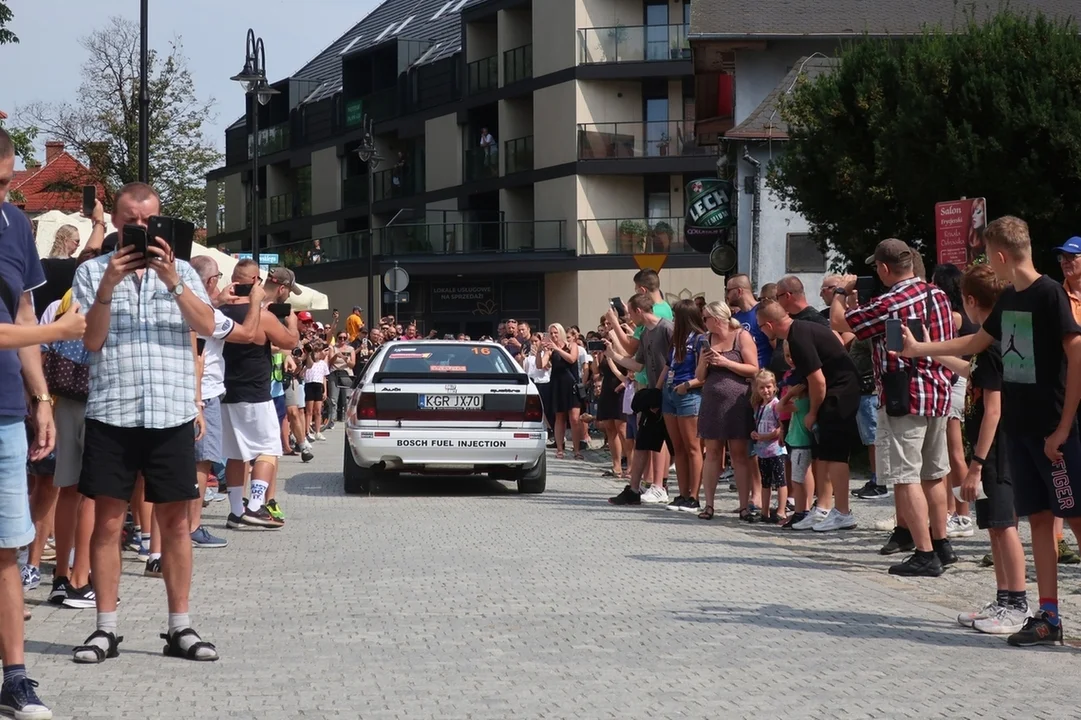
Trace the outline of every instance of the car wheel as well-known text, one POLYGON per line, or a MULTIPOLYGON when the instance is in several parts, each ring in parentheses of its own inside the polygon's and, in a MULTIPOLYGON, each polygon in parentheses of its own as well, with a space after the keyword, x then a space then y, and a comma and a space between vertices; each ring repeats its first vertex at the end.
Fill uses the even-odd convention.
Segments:
POLYGON ((368 468, 363 468, 357 464, 352 454, 348 440, 346 440, 345 445, 343 466, 344 488, 346 494, 369 494, 375 471, 368 468))
POLYGON ((542 454, 539 460, 535 466, 522 472, 517 481, 518 489, 520 493, 527 494, 539 494, 544 492, 546 488, 546 454, 542 454))

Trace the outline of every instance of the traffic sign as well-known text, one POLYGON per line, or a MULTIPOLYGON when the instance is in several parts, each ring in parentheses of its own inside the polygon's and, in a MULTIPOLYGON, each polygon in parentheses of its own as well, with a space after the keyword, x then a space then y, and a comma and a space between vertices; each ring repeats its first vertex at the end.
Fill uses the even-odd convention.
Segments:
POLYGON ((410 299, 409 292, 405 291, 401 292, 397 292, 385 291, 383 294, 383 305, 400 304, 404 304, 408 303, 410 299))
POLYGON ((405 269, 395 265, 394 267, 387 270, 383 278, 386 288, 390 291, 396 293, 400 293, 404 291, 408 288, 410 277, 408 273, 405 269))

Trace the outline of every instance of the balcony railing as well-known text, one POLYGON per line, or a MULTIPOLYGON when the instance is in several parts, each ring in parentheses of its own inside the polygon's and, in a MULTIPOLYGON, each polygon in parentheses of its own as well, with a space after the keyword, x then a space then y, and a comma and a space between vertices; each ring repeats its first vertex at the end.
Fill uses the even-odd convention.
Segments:
POLYGON ((374 184, 374 201, 380 201, 400 197, 409 197, 425 192, 425 179, 424 158, 422 154, 417 157, 416 162, 409 162, 376 172, 373 176, 374 184))
POLYGON ((629 255, 645 253, 674 253, 695 252, 684 240, 684 219, 680 217, 666 218, 628 218, 579 220, 578 254, 583 255, 629 255))
POLYGON ((508 85, 532 77, 532 43, 520 47, 505 51, 503 55, 504 63, 504 73, 503 84, 508 85))
POLYGON ((534 169, 533 135, 505 141, 505 175, 534 169))
POLYGON ((466 67, 467 73, 467 93, 473 94, 493 89, 498 86, 498 66, 496 56, 491 56, 468 63, 466 67))
MULTIPOLYGON (((290 148, 290 128, 288 123, 283 123, 272 127, 259 131, 259 152, 262 157, 271 154, 290 148)), ((253 155, 251 137, 249 134, 248 139, 248 158, 251 159, 253 155)))
MULTIPOLYGON (((565 231, 564 221, 472 222, 450 223, 407 224, 375 229, 375 254, 385 256, 433 254, 448 255, 573 251, 573 242, 565 231)), ((278 252, 282 265, 291 268, 366 258, 368 250, 368 231, 359 231, 270 247, 265 252, 278 252)))
POLYGON ((270 197, 267 201, 268 209, 267 223, 275 223, 291 219, 294 215, 294 196, 288 193, 270 197))
POLYGON ((498 144, 493 144, 486 147, 476 147, 467 149, 464 154, 464 181, 474 181, 499 176, 498 144))
POLYGON ((425 254, 447 255, 572 250, 565 233, 563 221, 526 221, 437 223, 393 226, 377 230, 377 243, 384 255, 425 254))
POLYGON ((687 24, 671 25, 621 26, 586 28, 578 28, 579 64, 593 64, 627 62, 645 62, 690 59, 687 24))
POLYGON ((287 244, 268 247, 265 252, 278 253, 281 265, 291 268, 336 262, 367 257, 368 247, 368 234, 366 230, 314 239, 304 240, 287 244))
POLYGON ((578 124, 578 160, 680 156, 716 155, 720 146, 707 146, 699 144, 694 133, 694 121, 644 121, 578 124))

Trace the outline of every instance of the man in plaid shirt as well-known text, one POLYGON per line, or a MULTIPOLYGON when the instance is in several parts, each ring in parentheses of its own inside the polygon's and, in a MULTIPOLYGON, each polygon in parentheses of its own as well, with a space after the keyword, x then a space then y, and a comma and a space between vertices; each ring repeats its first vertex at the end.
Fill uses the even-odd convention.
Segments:
MULTIPOLYGON (((217 660, 217 651, 194 632, 187 613, 193 563, 187 503, 198 497, 195 464, 195 439, 202 426, 196 392, 193 332, 207 337, 214 332, 214 316, 204 285, 188 262, 176 259, 168 243, 160 238, 148 238, 146 259, 130 244, 81 265, 75 275, 74 298, 87 309, 85 345, 91 353, 89 397, 87 402, 83 467, 79 492, 95 501, 96 520, 91 549, 91 565, 96 595, 97 629, 74 653, 76 663, 99 663, 117 656, 117 601, 120 572, 120 530, 139 473, 144 476, 146 500, 153 503, 160 528, 169 607, 166 654, 196 660, 217 660)), ((160 198, 146 183, 131 183, 118 190, 112 219, 119 229, 131 224, 146 227, 150 218, 160 213, 160 198)))
POLYGON ((880 242, 867 263, 874 266, 887 292, 860 306, 855 290, 856 276, 846 276, 836 290, 830 309, 831 325, 836 332, 851 332, 860 340, 871 339, 875 380, 881 393, 876 444, 876 472, 879 479, 894 482, 897 524, 883 552, 915 549, 915 555, 889 569, 891 574, 914 576, 937 576, 958 559, 946 536, 947 500, 944 480, 950 469, 946 435, 947 417, 950 409, 952 372, 936 361, 926 358, 906 359, 886 351, 886 319, 920 319, 932 343, 953 339, 955 332, 951 307, 946 294, 914 275, 916 252, 901 240, 889 239, 880 242), (898 385, 898 392, 907 391, 907 408, 901 396, 899 412, 887 413, 887 391, 882 379, 892 373, 907 373, 908 380, 898 385))

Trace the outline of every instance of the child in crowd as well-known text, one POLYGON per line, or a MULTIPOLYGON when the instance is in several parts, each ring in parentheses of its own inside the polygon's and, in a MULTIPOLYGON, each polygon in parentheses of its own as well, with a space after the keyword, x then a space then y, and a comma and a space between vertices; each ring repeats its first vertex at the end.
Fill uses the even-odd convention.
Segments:
MULTIPOLYGON (((807 394, 805 378, 795 374, 794 370, 790 370, 785 377, 785 392, 779 405, 779 411, 791 413, 785 438, 789 453, 789 460, 791 468, 792 492, 795 498, 795 511, 781 527, 789 529, 803 530, 812 528, 811 516, 815 490, 811 447, 812 439, 803 421, 810 408, 810 402, 807 394)), ((787 342, 784 346, 785 359, 791 367, 792 361, 787 342)))
POLYGON ((639 414, 636 432, 636 451, 632 458, 630 469, 630 482, 620 494, 609 499, 609 503, 616 505, 641 505, 642 485, 643 476, 650 471, 651 453, 659 452, 666 444, 670 446, 661 412, 662 395, 660 390, 655 388, 646 388, 636 393, 632 401, 632 410, 639 414))
MULTIPOLYGON (((958 617, 959 624, 990 634, 1012 634, 1018 632, 1032 613, 1026 597, 1025 555, 1017 530, 1013 486, 1005 449, 999 433, 1003 369, 1000 343, 996 342, 976 356, 970 368, 968 361, 951 358, 939 358, 952 370, 968 378, 970 412, 965 424, 967 439, 972 449, 972 458, 960 489, 961 500, 975 503, 978 527, 989 531, 997 588, 996 600, 972 612, 961 613, 958 617), (981 485, 984 497, 979 499, 981 485)), ((961 283, 964 311, 971 321, 982 326, 990 315, 1004 286, 987 264, 973 265, 965 272, 961 283)))
POLYGON ((762 482, 763 494, 762 509, 769 522, 784 524, 787 520, 787 501, 788 491, 785 484, 784 465, 786 450, 782 442, 782 430, 778 411, 777 386, 775 374, 768 370, 760 370, 755 377, 751 399, 751 403, 754 410, 756 430, 751 433, 762 482), (776 509, 770 511, 771 491, 776 491, 778 504, 776 509))

